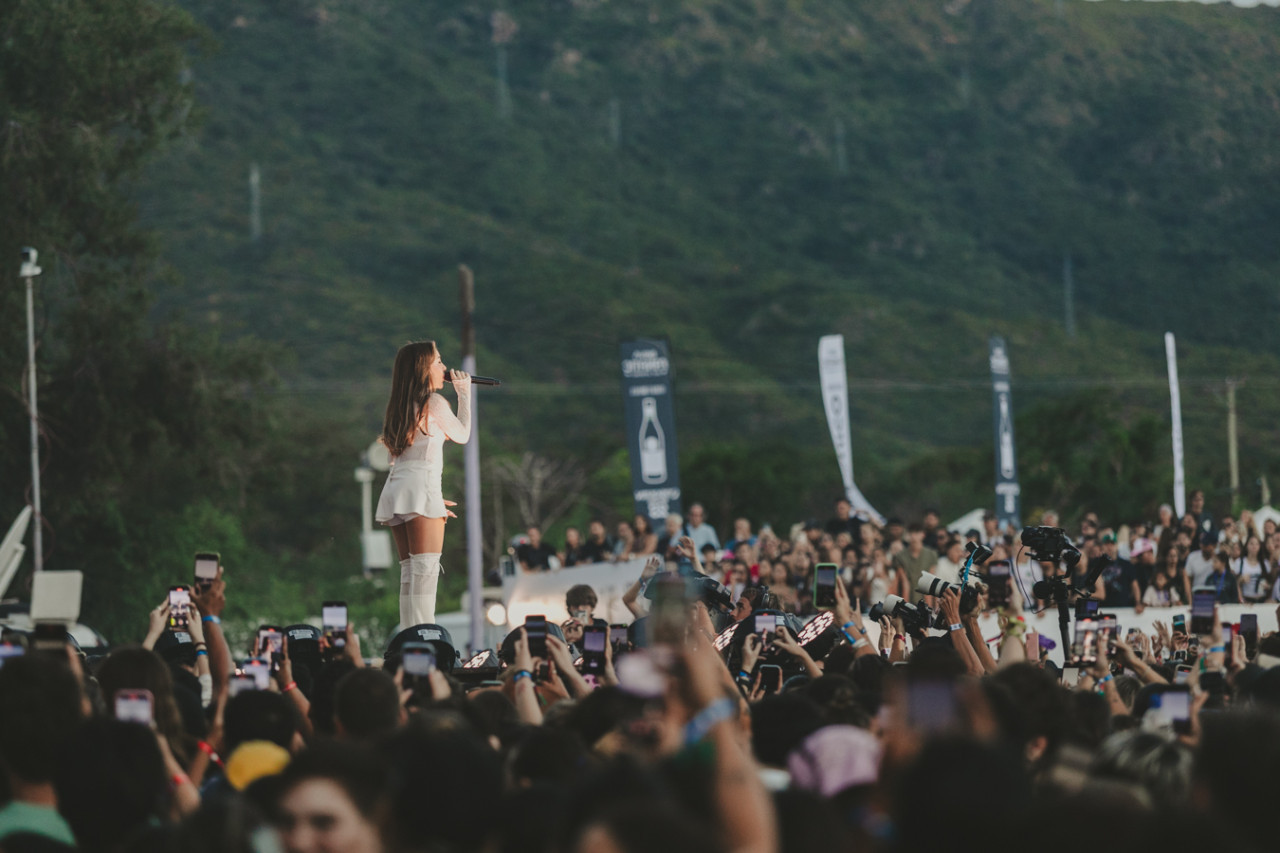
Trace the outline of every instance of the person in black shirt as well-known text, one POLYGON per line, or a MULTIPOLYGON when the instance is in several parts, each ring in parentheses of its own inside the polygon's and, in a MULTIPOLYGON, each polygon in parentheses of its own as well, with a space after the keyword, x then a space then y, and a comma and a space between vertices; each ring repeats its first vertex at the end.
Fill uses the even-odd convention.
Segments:
POLYGON ((861 543, 861 528, 862 522, 852 514, 852 505, 846 497, 839 497, 835 503, 836 516, 828 520, 823 529, 834 538, 841 532, 848 532, 851 536, 851 541, 855 544, 861 543))
POLYGON ((1108 607, 1134 607, 1138 613, 1143 610, 1139 585, 1136 570, 1130 562, 1118 557, 1118 547, 1114 534, 1108 532, 1102 536, 1102 554, 1089 561, 1089 573, 1101 569, 1097 585, 1099 598, 1108 607))
POLYGON ((613 552, 613 544, 609 541, 604 524, 598 519, 592 519, 589 525, 587 538, 578 550, 579 563, 588 563, 608 562, 612 560, 613 552))
POLYGON ((551 567, 550 559, 556 556, 556 548, 543 541, 540 528, 535 525, 528 527, 527 532, 530 542, 519 545, 516 550, 516 557, 524 571, 548 571, 551 567))
POLYGON ((585 563, 590 561, 583 558, 583 544, 580 532, 577 527, 568 527, 565 532, 565 547, 560 559, 563 567, 567 568, 585 563))

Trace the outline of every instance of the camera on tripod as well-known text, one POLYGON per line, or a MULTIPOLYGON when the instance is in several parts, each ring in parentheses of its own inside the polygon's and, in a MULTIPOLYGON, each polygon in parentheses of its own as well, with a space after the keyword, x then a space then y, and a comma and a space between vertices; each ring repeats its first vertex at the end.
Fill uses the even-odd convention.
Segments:
POLYGON ((1024 528, 1021 535, 1021 543, 1031 551, 1030 557, 1039 562, 1065 563, 1069 567, 1077 566, 1081 558, 1081 552, 1072 545, 1064 529, 1040 526, 1024 528))

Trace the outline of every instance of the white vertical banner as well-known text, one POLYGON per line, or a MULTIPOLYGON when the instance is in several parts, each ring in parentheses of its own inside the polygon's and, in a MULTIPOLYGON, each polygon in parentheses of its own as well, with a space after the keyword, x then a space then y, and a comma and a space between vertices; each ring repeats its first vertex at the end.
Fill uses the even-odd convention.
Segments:
POLYGON ((1168 331, 1165 335, 1165 345, 1167 360, 1171 402, 1172 438, 1172 445, 1174 461, 1174 506, 1177 517, 1181 518, 1186 513, 1185 479, 1183 443, 1182 418, 1176 356, 1176 344, 1174 334, 1168 331))
POLYGON ((818 349, 820 380, 824 407, 846 494, 855 511, 860 511, 873 518, 881 525, 885 520, 869 503, 855 485, 853 474, 849 411, 848 404, 848 388, 843 335, 828 335, 820 339, 818 349))

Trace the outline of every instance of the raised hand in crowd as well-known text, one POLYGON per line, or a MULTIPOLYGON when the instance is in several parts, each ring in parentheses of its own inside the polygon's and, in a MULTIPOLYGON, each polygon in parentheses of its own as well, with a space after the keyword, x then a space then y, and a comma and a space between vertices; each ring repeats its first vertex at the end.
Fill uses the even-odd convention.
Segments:
POLYGON ((820 678, 823 673, 821 666, 816 663, 811 656, 799 643, 785 626, 780 626, 776 629, 774 644, 777 648, 798 659, 812 678, 820 678))

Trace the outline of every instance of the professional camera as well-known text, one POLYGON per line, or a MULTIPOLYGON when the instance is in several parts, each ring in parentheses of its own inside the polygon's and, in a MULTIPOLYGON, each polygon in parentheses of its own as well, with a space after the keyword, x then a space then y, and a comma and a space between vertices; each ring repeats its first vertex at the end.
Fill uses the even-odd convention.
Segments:
POLYGON ((968 584, 962 588, 959 584, 950 583, 928 572, 921 575, 916 588, 922 595, 940 597, 949 589, 956 589, 960 595, 960 613, 968 613, 977 605, 978 597, 978 589, 968 584))
POLYGON ((1021 543, 1031 551, 1031 557, 1040 562, 1064 563, 1069 567, 1077 566, 1081 558, 1081 552, 1074 547, 1063 528, 1041 527, 1026 527, 1021 534, 1021 543))
POLYGON ((932 620, 932 615, 929 611, 918 607, 907 602, 898 595, 889 594, 882 603, 874 604, 870 609, 868 615, 870 619, 877 622, 886 616, 895 619, 901 619, 908 633, 919 633, 924 631, 929 627, 932 620))

